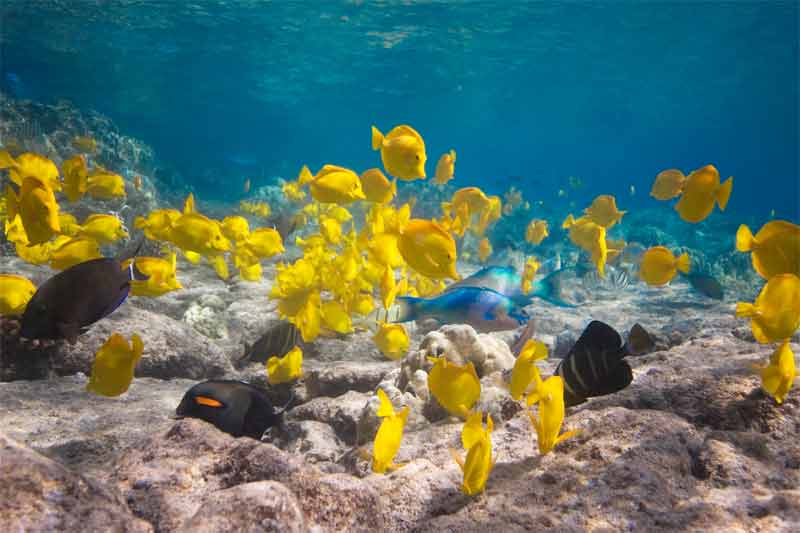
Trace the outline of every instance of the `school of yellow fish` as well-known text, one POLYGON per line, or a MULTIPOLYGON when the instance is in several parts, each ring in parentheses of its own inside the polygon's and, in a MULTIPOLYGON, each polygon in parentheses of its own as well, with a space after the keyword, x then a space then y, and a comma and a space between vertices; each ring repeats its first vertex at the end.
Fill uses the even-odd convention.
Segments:
MULTIPOLYGON (((277 301, 278 314, 295 325, 307 343, 326 332, 349 334, 376 309, 376 299, 387 311, 398 296, 430 296, 443 292, 447 280, 457 280, 457 241, 469 231, 479 239, 476 252, 480 262, 487 262, 494 252, 485 231, 505 214, 531 206, 513 186, 502 199, 474 187, 459 188, 441 207, 441 217, 430 219, 412 218, 413 201, 396 206, 397 181, 425 180, 426 147, 422 137, 412 126, 400 125, 384 133, 372 126, 371 148, 379 153, 383 168, 371 168, 361 173, 328 163, 314 174, 304 165, 296 179, 281 186, 285 199, 296 207, 293 221, 316 230, 294 239, 303 255, 290 263, 280 261, 269 297, 277 301)), ((46 157, 31 152, 14 156, 0 150, 0 168, 7 169, 10 181, 0 205, 5 234, 23 260, 61 270, 102 255, 99 247, 129 237, 120 219, 114 214, 93 213, 80 222, 60 209, 57 195, 72 204, 86 196, 106 200, 126 197, 125 179, 91 160, 98 143, 88 136, 72 141, 78 153, 58 166, 46 157)), ((131 281, 133 296, 157 297, 182 288, 177 275, 178 252, 194 265, 205 259, 221 279, 229 278, 231 264, 243 280, 256 281, 262 277, 261 261, 285 252, 280 232, 270 227, 251 228, 247 218, 237 213, 218 221, 200 213, 191 193, 181 209, 157 209, 133 222, 147 239, 161 243, 162 257, 135 257, 135 266, 147 279, 131 281)), ((754 270, 767 281, 755 302, 736 304, 736 316, 750 318, 754 336, 759 343, 779 343, 768 364, 757 366, 765 390, 782 404, 795 378, 794 357, 787 341, 800 326, 800 227, 785 221, 770 221, 754 235, 743 225, 736 234, 736 249, 751 253, 754 270)), ((491 417, 473 409, 481 395, 481 384, 472 362, 461 367, 444 357, 429 357, 428 387, 432 395, 449 414, 463 419, 462 442, 466 458, 451 450, 463 473, 463 491, 471 496, 483 492, 494 463, 491 439, 494 423, 491 417)), ((513 368, 508 389, 511 397, 538 411, 528 411, 540 453, 545 454, 578 431, 561 432, 565 414, 563 378, 556 376, 543 380, 534 362, 547 358, 547 347, 533 338, 525 344, 513 368)), ((715 204, 724 211, 731 193, 732 177, 721 183, 716 167, 709 164, 686 175, 675 168, 658 173, 650 195, 661 201, 679 197, 675 207, 681 219, 694 224, 710 216, 715 204)), ((612 195, 600 195, 576 219, 571 213, 562 224, 572 243, 587 253, 601 278, 607 265, 623 252, 626 242, 607 240, 607 232, 625 216, 612 195)), ((128 389, 145 344, 137 334, 129 342, 115 332, 97 352, 87 390, 106 396, 120 395, 128 389)), ((385 392, 379 389, 377 416, 383 420, 373 443, 372 470, 380 474, 398 467, 393 461, 400 448, 409 406, 396 412, 385 392)), ((643 253, 639 277, 649 285, 661 286, 690 269, 690 257, 657 245, 643 253)), ((0 273, 0 315, 19 315, 37 288, 26 277, 0 273)), ((380 322, 372 340, 386 358, 400 360, 409 350, 409 337, 403 325, 380 322)), ((301 379, 303 354, 299 345, 282 357, 269 357, 264 368, 271 386, 301 379)), ((439 158, 432 181, 439 187, 455 179, 456 152, 452 149, 439 158)), ((537 246, 549 235, 547 220, 531 219, 524 231, 524 239, 537 246)), ((272 211, 266 202, 241 201, 239 212, 264 220, 272 211)), ((521 290, 528 294, 540 264, 533 255, 525 261, 521 290)), ((135 175, 130 186, 139 191, 143 179, 135 175)), ((583 183, 570 177, 569 186, 577 190, 583 183)))

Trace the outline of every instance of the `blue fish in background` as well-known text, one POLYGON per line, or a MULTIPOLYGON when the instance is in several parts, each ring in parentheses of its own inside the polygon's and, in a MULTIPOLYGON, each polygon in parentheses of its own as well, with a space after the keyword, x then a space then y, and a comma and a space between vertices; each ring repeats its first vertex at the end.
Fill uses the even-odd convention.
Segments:
POLYGON ((559 284, 561 270, 557 270, 540 279, 533 282, 530 293, 524 294, 521 288, 521 277, 514 267, 508 266, 489 266, 446 288, 445 293, 465 287, 474 287, 491 289, 509 298, 517 305, 523 307, 531 304, 534 298, 538 298, 560 307, 575 307, 575 305, 568 303, 561 299, 559 284))
POLYGON ((514 329, 526 324, 529 319, 527 313, 510 298, 492 289, 476 287, 459 287, 429 299, 404 296, 396 298, 396 304, 386 314, 389 322, 404 322, 423 319, 434 319, 442 324, 469 324, 480 332, 500 331, 514 329))

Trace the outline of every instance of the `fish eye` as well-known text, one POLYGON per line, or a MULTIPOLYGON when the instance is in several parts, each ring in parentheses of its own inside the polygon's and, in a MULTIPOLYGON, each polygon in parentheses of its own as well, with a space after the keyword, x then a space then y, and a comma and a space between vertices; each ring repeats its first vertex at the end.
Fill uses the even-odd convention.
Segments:
POLYGON ((418 162, 420 159, 420 158, 419 154, 415 154, 415 157, 418 162))

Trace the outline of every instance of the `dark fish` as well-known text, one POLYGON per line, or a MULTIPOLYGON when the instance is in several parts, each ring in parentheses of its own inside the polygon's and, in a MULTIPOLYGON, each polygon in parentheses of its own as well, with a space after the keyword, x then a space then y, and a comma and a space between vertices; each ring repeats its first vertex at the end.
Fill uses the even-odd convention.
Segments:
POLYGON ((706 296, 713 299, 722 300, 724 297, 724 291, 722 285, 713 277, 709 275, 700 273, 690 273, 684 277, 686 277, 693 289, 706 296))
POLYGON ((584 402, 588 398, 610 394, 620 391, 629 385, 633 379, 632 370, 624 358, 629 355, 639 355, 651 349, 654 344, 649 334, 639 324, 635 324, 630 332, 628 342, 623 345, 621 337, 615 329, 600 321, 592 321, 564 359, 559 364, 554 374, 561 376, 564 381, 564 397, 566 406, 573 406, 584 402))
POLYGON ((98 258, 75 265, 51 277, 40 286, 29 302, 23 315, 20 336, 31 339, 67 339, 71 344, 75 343, 77 336, 83 333, 94 323, 110 314, 124 302, 130 292, 130 282, 136 272, 132 263, 130 268, 123 268, 120 260, 113 258, 98 258))
POLYGON ((269 220, 268 224, 272 225, 276 231, 280 234, 282 239, 284 240, 298 229, 299 229, 300 219, 293 214, 288 212, 280 212, 269 220))
POLYGON ((247 362, 265 363, 270 356, 284 357, 294 347, 300 345, 303 349, 303 343, 301 334, 298 328, 293 324, 287 321, 283 321, 268 329, 252 346, 246 343, 243 356, 236 362, 240 366, 247 362))
POLYGON ((277 413, 264 390, 244 382, 232 380, 210 380, 195 385, 187 391, 176 410, 176 416, 183 417, 197 418, 212 424, 221 430, 235 437, 246 436, 259 440, 267 429, 281 423, 282 416, 285 408, 277 413))

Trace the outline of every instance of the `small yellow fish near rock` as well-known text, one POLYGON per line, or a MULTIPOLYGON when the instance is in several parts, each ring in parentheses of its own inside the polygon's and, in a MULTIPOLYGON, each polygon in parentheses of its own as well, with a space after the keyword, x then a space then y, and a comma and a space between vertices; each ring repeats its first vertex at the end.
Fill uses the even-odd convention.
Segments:
POLYGON ((586 217, 581 217, 577 220, 570 214, 562 224, 562 228, 569 230, 569 237, 572 242, 590 254, 592 262, 595 265, 599 275, 604 278, 605 268, 608 252, 606 238, 606 228, 590 220, 586 217))
POLYGON ((485 262, 491 255, 493 251, 491 244, 488 238, 484 237, 479 243, 478 248, 478 256, 481 262, 485 262))
POLYGON ((127 391, 134 376, 134 370, 143 352, 143 343, 138 334, 132 334, 130 346, 123 336, 118 333, 114 333, 97 352, 93 363, 89 382, 85 389, 96 394, 110 397, 119 396, 127 391))
POLYGON ((376 473, 384 473, 388 470, 393 470, 402 466, 393 462, 401 444, 404 428, 410 409, 406 406, 396 415, 391 402, 385 392, 380 388, 376 391, 380 404, 376 414, 382 421, 374 439, 372 469, 376 473))
POLYGON ((81 155, 77 155, 62 162, 62 172, 64 179, 63 190, 69 202, 75 202, 81 199, 87 191, 88 185, 88 173, 85 158, 81 155))
POLYGON ((428 386, 431 393, 434 397, 450 414, 465 418, 472 407, 480 397, 481 385, 473 363, 469 361, 466 365, 461 366, 451 362, 444 357, 428 357, 429 361, 434 365, 428 375, 428 386))
POLYGON ((11 274, 0 274, 0 315, 21 315, 24 311, 30 298, 34 295, 37 289, 30 280, 22 276, 11 274))
POLYGON ((739 302, 736 306, 736 317, 751 318, 752 331, 756 340, 760 343, 766 343, 782 341, 791 337, 800 326, 800 278, 792 274, 781 274, 771 277, 759 294, 754 303, 739 302))
POLYGON ((563 379, 556 375, 544 380, 527 399, 528 406, 538 403, 538 417, 531 412, 528 413, 532 424, 537 433, 537 441, 540 454, 544 455, 553 450, 555 446, 580 432, 577 430, 560 433, 565 414, 564 391, 563 379))
POLYGON ((230 250, 230 242, 222 233, 220 224, 199 213, 184 213, 172 223, 168 232, 170 242, 174 244, 183 250, 203 254, 214 255, 218 252, 224 252, 230 250))
POLYGON ((456 267, 456 243, 452 236, 437 223, 431 220, 419 219, 412 219, 404 227, 398 240, 398 248, 407 264, 416 271, 431 278, 438 279, 445 278, 460 279, 456 267))
POLYGON ((521 289, 523 294, 527 294, 531 291, 533 280, 541 265, 541 264, 535 257, 531 256, 526 261, 521 279, 521 289))
POLYGON ((395 360, 400 360, 408 351, 410 341, 407 333, 404 327, 400 324, 395 324, 381 323, 376 334, 374 335, 373 339, 381 353, 390 359, 395 360))
POLYGON ((302 368, 303 356, 302 349, 298 346, 296 346, 291 350, 282 358, 275 356, 270 357, 266 363, 269 384, 273 385, 292 382, 302 377, 302 368))
POLYGON ((456 160, 456 151, 451 149, 449 152, 442 155, 437 163, 435 172, 434 183, 438 185, 443 185, 450 181, 454 176, 454 167, 456 160))
POLYGON ((48 241, 54 236, 60 233, 59 208, 52 190, 45 182, 35 177, 29 176, 24 178, 19 195, 14 192, 10 185, 6 185, 6 201, 8 212, 8 219, 13 220, 19 214, 29 245, 41 244, 48 241))
POLYGON ((548 355, 547 347, 540 341, 529 339, 523 347, 516 361, 512 370, 511 381, 509 390, 512 398, 519 401, 532 383, 536 383, 537 388, 542 380, 538 369, 535 365, 535 361, 546 359, 548 355))
POLYGON ((314 178, 309 184, 312 197, 319 202, 346 205, 358 200, 366 199, 359 177, 355 172, 346 168, 334 165, 324 165, 314 178))
POLYGON ((669 282, 676 276, 678 271, 688 274, 690 267, 690 258, 685 252, 676 258, 666 247, 660 246, 649 248, 645 253, 642 258, 639 271, 639 275, 644 281, 650 285, 655 286, 665 285, 669 282))
MULTIPOLYGON (((157 297, 172 291, 183 288, 176 276, 176 254, 172 252, 165 258, 136 256, 135 261, 135 268, 144 275, 148 276, 147 280, 132 279, 131 283, 131 295, 136 296, 157 297)), ((130 264, 130 259, 122 264, 126 269, 130 264)))
POLYGON ((82 262, 102 257, 99 248, 99 244, 93 239, 86 237, 70 237, 59 236, 53 243, 49 261, 50 267, 56 270, 64 270, 82 262))
POLYGON ((389 181, 380 169, 376 168, 372 168, 363 172, 360 177, 362 189, 368 201, 382 204, 391 202, 397 192, 396 180, 389 181))
POLYGON ((96 241, 100 244, 108 244, 123 238, 127 238, 128 234, 124 229, 122 225, 122 221, 114 215, 104 214, 91 214, 84 222, 79 231, 80 234, 96 241))
POLYGON ((659 200, 669 200, 681 194, 686 181, 686 177, 680 170, 674 169, 668 169, 659 173, 656 177, 649 195, 659 200))
POLYGON ((681 196, 675 207, 681 218, 685 221, 692 223, 700 222, 709 216, 713 210, 714 204, 718 205, 721 211, 725 210, 732 190, 733 178, 729 177, 724 183, 720 183, 720 174, 713 165, 708 165, 694 171, 688 176, 681 196))
POLYGON ((237 215, 232 215, 224 218, 221 223, 223 235, 231 241, 237 243, 244 241, 250 234, 249 222, 244 217, 237 215))
POLYGON ((100 168, 87 177, 87 191, 93 198, 100 199, 111 199, 119 197, 125 197, 126 195, 123 178, 119 175, 100 168))
POLYGON ((769 394, 774 397, 777 404, 782 404, 789 392, 793 384, 796 377, 796 369, 794 355, 789 345, 789 339, 787 339, 771 354, 769 365, 753 365, 753 368, 760 373, 762 380, 762 388, 769 394))
POLYGON ((609 229, 621 220, 626 211, 618 211, 614 196, 610 195, 600 195, 594 199, 590 207, 584 209, 584 213, 589 220, 607 229, 609 229))
POLYGON ((800 277, 800 226, 783 220, 775 220, 766 223, 754 237, 748 226, 741 225, 736 234, 736 249, 741 252, 751 252, 751 258, 754 269, 765 279, 769 279, 777 274, 790 273, 800 277))
POLYGON ((170 240, 170 233, 173 222, 177 220, 182 216, 180 212, 174 209, 160 209, 149 212, 147 217, 137 216, 134 222, 134 227, 143 230, 145 237, 151 240, 166 241, 170 240))
POLYGON ((372 150, 380 150, 382 161, 385 169, 389 175, 408 181, 426 178, 425 168, 426 156, 424 141, 418 132, 408 125, 400 125, 392 129, 385 137, 376 127, 372 125, 372 150))
POLYGON ((549 234, 547 221, 539 219, 531 220, 526 229, 526 233, 525 237, 527 241, 535 245, 539 245, 549 234))
POLYGON ((496 463, 492 456, 491 432, 495 429, 491 415, 487 414, 487 420, 485 429, 482 421, 483 413, 479 411, 470 414, 462 429, 462 446, 469 451, 464 461, 454 450, 450 449, 451 454, 463 472, 462 493, 471 496, 477 495, 483 492, 490 473, 496 463))

